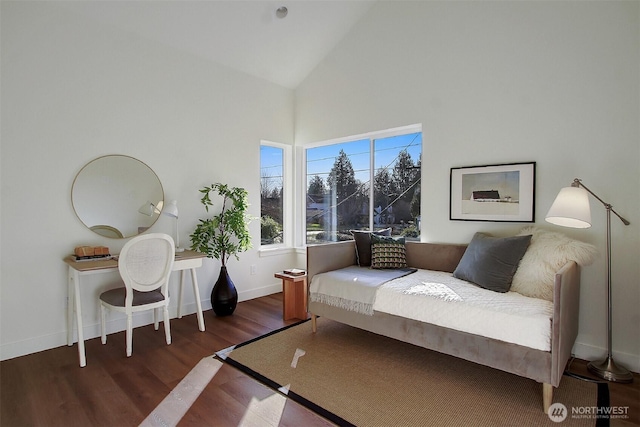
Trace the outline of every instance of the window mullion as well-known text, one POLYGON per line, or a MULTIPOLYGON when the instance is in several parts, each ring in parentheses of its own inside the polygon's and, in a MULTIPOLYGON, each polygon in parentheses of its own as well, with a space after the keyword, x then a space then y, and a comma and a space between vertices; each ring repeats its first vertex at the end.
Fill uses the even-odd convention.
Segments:
POLYGON ((370 157, 369 180, 369 229, 373 231, 374 229, 374 180, 375 172, 374 168, 375 164, 375 156, 374 152, 375 144, 375 140, 372 138, 370 138, 370 157))

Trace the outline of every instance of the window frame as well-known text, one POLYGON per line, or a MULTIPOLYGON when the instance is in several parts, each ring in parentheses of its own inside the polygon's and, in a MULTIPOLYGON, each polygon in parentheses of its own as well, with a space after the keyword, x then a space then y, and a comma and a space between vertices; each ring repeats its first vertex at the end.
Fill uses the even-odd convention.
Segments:
MULTIPOLYGON (((369 177, 371 185, 369 187, 369 229, 372 230, 374 226, 374 205, 373 201, 374 195, 374 179, 375 175, 374 154, 374 140, 404 135, 414 133, 419 133, 423 134, 422 123, 410 125, 378 131, 374 131, 355 135, 327 140, 308 143, 299 145, 300 150, 297 156, 296 163, 300 172, 298 176, 299 180, 302 184, 297 192, 298 198, 297 208, 300 213, 301 222, 297 230, 297 239, 299 246, 307 247, 306 231, 307 233, 307 214, 306 205, 307 183, 307 149, 309 149, 331 145, 353 142, 365 139, 369 139, 370 149, 370 166, 369 177)), ((424 135, 422 135, 421 156, 424 152, 424 135)))
MULTIPOLYGON (((260 230, 260 242, 259 251, 263 252, 293 247, 294 226, 293 228, 294 219, 292 214, 293 200, 293 175, 292 171, 293 165, 293 157, 292 159, 293 147, 289 144, 282 143, 266 140, 260 140, 260 147, 266 146, 283 150, 282 181, 282 218, 283 216, 282 230, 283 234, 282 243, 262 244, 262 238, 260 230)), ((262 215, 262 202, 260 205, 260 218, 262 215)), ((260 157, 260 168, 262 168, 262 160, 260 157)))

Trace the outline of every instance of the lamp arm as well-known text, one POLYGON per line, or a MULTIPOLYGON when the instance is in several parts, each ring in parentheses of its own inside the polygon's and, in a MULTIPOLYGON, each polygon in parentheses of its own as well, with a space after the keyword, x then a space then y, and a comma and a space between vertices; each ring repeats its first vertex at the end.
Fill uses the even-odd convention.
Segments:
POLYGON ((581 179, 575 178, 572 184, 573 187, 581 187, 594 197, 604 205, 606 209, 612 212, 622 221, 624 225, 630 225, 630 222, 624 218, 613 209, 612 205, 604 201, 586 186, 583 184, 581 179))

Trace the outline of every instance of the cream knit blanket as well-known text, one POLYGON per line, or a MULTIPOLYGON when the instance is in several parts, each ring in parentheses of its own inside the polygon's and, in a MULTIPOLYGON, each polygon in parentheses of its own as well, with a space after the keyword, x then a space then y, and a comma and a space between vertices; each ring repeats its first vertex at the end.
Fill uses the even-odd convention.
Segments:
POLYGON ((351 266, 345 268, 315 275, 310 285, 310 301, 317 302, 368 315, 373 315, 373 310, 377 289, 383 284, 391 280, 413 273, 417 269, 409 268, 384 270, 380 269, 372 269, 368 267, 351 266))

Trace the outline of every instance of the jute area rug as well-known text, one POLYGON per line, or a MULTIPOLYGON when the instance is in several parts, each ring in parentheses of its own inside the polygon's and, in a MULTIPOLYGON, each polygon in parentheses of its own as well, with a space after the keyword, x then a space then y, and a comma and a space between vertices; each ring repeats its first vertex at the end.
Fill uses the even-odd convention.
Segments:
MULTIPOLYGON (((317 334, 311 333, 311 322, 303 322, 216 353, 216 357, 234 366, 339 425, 376 426, 533 426, 541 425, 594 426, 597 419, 572 416, 572 407, 596 407, 598 403, 598 384, 571 377, 565 375, 554 393, 554 402, 562 403, 567 409, 566 418, 560 423, 553 422, 542 410, 542 385, 534 381, 354 328, 319 317, 317 334)), ((601 396, 609 393, 601 388, 601 396)))

